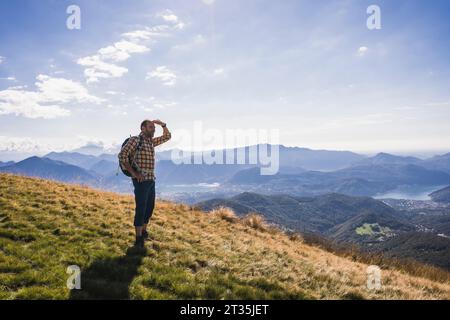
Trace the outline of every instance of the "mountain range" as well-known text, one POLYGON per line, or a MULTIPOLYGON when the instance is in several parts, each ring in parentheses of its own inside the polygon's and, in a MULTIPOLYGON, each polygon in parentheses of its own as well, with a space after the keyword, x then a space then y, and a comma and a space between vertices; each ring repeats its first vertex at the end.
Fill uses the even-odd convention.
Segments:
POLYGON ((0 167, 0 171, 30 176, 42 177, 45 178, 58 181, 85 184, 95 184, 97 179, 95 174, 77 166, 69 164, 65 162, 54 160, 47 158, 42 158, 34 156, 13 164, 0 167))
MULTIPOLYGON (((391 191, 403 186, 410 186, 414 188, 438 188, 450 184, 450 154, 435 156, 424 160, 409 156, 400 156, 382 153, 369 157, 346 151, 311 150, 306 148, 288 147, 279 145, 279 172, 274 175, 261 175, 260 163, 248 164, 190 164, 189 162, 196 154, 190 154, 188 163, 176 164, 170 160, 173 152, 181 150, 167 150, 156 153, 157 160, 156 173, 159 184, 164 187, 160 195, 172 200, 192 203, 224 195, 234 195, 247 191, 264 194, 288 194, 296 196, 313 196, 328 193, 339 193, 360 196, 377 196, 391 191), (198 188, 198 185, 214 184, 213 188, 198 188)), ((82 183, 112 191, 131 192, 130 180, 119 172, 117 154, 86 154, 81 152, 51 152, 42 157, 46 161, 39 161, 37 157, 31 157, 19 162, 0 163, 1 171, 12 172, 70 182, 82 183), (59 162, 79 167, 78 174, 72 178, 61 171, 59 162)), ((228 151, 236 156, 240 151, 249 159, 250 153, 256 146, 222 150, 224 159, 228 151)))

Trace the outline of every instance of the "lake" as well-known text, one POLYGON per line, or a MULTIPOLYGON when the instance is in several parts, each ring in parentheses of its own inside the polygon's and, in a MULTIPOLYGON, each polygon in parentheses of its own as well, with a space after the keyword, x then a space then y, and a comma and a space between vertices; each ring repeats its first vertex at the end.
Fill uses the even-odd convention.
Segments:
POLYGON ((398 187, 395 189, 382 194, 378 194, 372 197, 376 199, 385 198, 399 199, 420 200, 430 200, 429 194, 435 191, 446 187, 446 185, 434 186, 428 186, 408 185, 404 185, 398 187))

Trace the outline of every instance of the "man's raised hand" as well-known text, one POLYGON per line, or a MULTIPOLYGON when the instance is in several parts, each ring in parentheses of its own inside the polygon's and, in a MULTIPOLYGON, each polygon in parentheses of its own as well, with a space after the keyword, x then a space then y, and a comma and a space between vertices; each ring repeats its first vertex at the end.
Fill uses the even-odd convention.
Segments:
POLYGON ((165 125, 165 123, 158 119, 154 120, 151 121, 155 124, 161 125, 159 126, 165 125))

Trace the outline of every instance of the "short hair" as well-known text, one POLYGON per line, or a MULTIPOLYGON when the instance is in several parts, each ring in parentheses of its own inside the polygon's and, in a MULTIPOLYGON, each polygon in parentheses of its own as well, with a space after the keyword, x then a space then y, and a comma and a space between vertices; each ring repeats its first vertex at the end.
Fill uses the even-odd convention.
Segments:
POLYGON ((151 120, 147 120, 147 119, 143 121, 142 122, 140 126, 141 131, 143 128, 144 127, 148 124, 146 123, 153 122, 151 120))

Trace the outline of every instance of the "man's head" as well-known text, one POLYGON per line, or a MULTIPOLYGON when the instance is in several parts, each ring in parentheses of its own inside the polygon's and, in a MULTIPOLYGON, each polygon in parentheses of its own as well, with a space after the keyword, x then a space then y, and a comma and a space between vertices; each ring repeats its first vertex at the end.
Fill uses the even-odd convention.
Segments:
POLYGON ((154 135, 155 130, 155 126, 153 122, 150 120, 144 120, 141 124, 141 130, 147 137, 152 138, 154 135))

